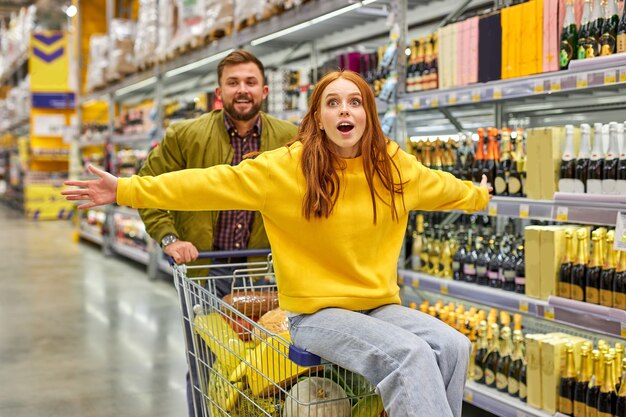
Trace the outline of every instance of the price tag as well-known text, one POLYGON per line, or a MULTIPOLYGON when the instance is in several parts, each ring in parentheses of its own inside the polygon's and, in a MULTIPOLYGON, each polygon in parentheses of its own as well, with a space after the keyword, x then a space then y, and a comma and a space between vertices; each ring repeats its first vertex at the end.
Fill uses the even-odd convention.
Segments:
POLYGON ((559 221, 565 222, 568 221, 568 208, 566 207, 557 207, 556 220, 559 221))
POLYGON ((557 78, 556 79, 552 79, 550 83, 550 91, 552 92, 556 92, 561 90, 561 80, 557 78))
POLYGON ((494 100, 498 100, 502 98, 502 89, 499 87, 494 87, 493 94, 493 98, 494 100))
POLYGON ((421 105, 420 99, 418 98, 414 98, 412 104, 412 108, 415 109, 420 109, 421 105))
POLYGON ((555 316, 554 307, 546 306, 544 309, 544 318, 548 320, 555 320, 555 316))
POLYGON ((456 93, 450 93, 450 94, 448 97, 448 105, 455 105, 457 102, 457 97, 456 93))
POLYGON ((626 251, 626 212, 618 212, 617 217, 615 230, 614 249, 617 250, 626 251))
POLYGON ((467 402, 472 403, 473 401, 473 394, 471 391, 467 390, 465 390, 464 393, 464 400, 467 402))
POLYGON ((626 338, 626 323, 622 322, 621 325, 621 336, 622 338, 626 338))
POLYGON ((577 74, 576 87, 579 88, 587 88, 588 86, 588 82, 587 75, 585 74, 579 74, 578 76, 577 74))
POLYGON ((431 107, 435 108, 438 107, 439 107, 439 99, 437 98, 433 98, 431 101, 431 107))
POLYGON ((626 82, 626 69, 620 69, 619 72, 619 82, 626 82))
POLYGON ((472 102, 480 102, 481 100, 480 90, 473 90, 472 93, 471 98, 472 102))
POLYGON ((497 203, 493 202, 490 202, 488 205, 488 215, 491 216, 497 216, 497 211, 498 213, 497 207, 497 203))
POLYGON ((448 284, 446 283, 444 283, 440 285, 440 293, 446 295, 448 294, 448 284))
POLYGON ((524 312, 528 313, 529 309, 529 306, 528 301, 524 300, 520 300, 519 306, 519 310, 522 312, 524 312))
POLYGON ((534 87, 533 89, 534 93, 539 94, 544 92, 544 85, 543 80, 538 80, 540 81, 535 81, 534 87))
POLYGON ((420 285, 420 282, 418 278, 413 278, 412 282, 412 286, 413 288, 418 289, 420 285))
POLYGON ((528 218, 529 216, 529 205, 527 204, 521 204, 519 208, 519 217, 522 218, 528 218))
POLYGON ((615 70, 608 70, 604 72, 604 85, 608 85, 613 84, 616 82, 616 74, 615 70))

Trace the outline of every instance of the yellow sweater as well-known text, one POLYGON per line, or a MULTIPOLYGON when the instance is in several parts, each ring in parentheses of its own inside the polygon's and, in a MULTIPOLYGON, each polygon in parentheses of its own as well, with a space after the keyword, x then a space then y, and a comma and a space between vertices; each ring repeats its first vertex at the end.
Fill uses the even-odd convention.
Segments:
POLYGON ((307 187, 299 163, 302 151, 302 144, 298 142, 290 146, 263 153, 253 160, 247 160, 236 166, 221 165, 203 169, 192 169, 173 172, 154 177, 134 177, 118 180, 117 203, 138 208, 157 208, 173 210, 257 210, 261 212, 272 250, 281 309, 299 313, 312 313, 325 307, 338 307, 354 310, 364 310, 400 302, 396 267, 407 224, 408 210, 445 210, 454 209, 472 211, 485 209, 489 199, 487 191, 443 172, 427 169, 412 156, 399 149, 397 144, 390 142, 387 150, 401 170, 402 180, 407 182, 404 189, 405 211, 399 198, 397 202, 399 221, 393 221, 389 207, 377 200, 377 222, 374 226, 371 199, 362 164, 362 158, 346 159, 347 167, 341 176, 341 194, 329 218, 305 220, 302 215, 302 200, 307 187))

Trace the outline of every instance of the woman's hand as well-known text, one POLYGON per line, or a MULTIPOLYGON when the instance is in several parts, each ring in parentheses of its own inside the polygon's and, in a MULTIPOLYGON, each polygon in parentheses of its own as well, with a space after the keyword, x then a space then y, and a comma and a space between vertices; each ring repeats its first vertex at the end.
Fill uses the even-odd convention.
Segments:
POLYGON ((481 188, 485 188, 487 189, 491 199, 493 191, 492 185, 488 184, 486 175, 483 174, 482 177, 480 185, 481 188))
POLYGON ((94 180, 78 181, 65 181, 64 184, 68 186, 74 186, 78 188, 62 191, 61 194, 66 196, 66 199, 72 201, 88 201, 78 206, 79 209, 85 209, 117 202, 116 201, 118 178, 89 164, 88 168, 90 172, 100 178, 94 180))

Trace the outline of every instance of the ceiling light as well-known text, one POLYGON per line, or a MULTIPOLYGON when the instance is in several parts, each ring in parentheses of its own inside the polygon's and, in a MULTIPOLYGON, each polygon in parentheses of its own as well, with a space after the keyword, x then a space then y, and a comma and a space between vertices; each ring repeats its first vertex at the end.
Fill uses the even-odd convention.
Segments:
POLYGON ((73 5, 69 5, 65 10, 65 14, 69 17, 71 18, 73 17, 77 14, 77 10, 78 11, 76 6, 72 4, 73 5))

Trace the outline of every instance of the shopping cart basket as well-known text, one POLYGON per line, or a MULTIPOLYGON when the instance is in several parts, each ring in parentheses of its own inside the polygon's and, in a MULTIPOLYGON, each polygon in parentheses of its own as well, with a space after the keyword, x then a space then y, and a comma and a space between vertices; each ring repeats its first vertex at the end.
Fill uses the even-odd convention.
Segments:
POLYGON ((240 416, 245 417, 261 416, 284 417, 378 417, 384 414, 381 400, 364 377, 327 362, 312 354, 291 345, 284 312, 278 309, 277 289, 274 278, 271 256, 268 250, 249 250, 232 252, 204 252, 200 258, 218 258, 267 255, 266 261, 205 265, 199 266, 173 265, 173 272, 183 314, 183 325, 190 329, 186 342, 190 372, 197 372, 197 383, 193 385, 196 415, 204 417, 240 416), (194 269, 221 268, 234 267, 233 275, 188 277, 188 272, 194 269), (222 299, 214 294, 218 280, 232 280, 232 293, 222 299))

